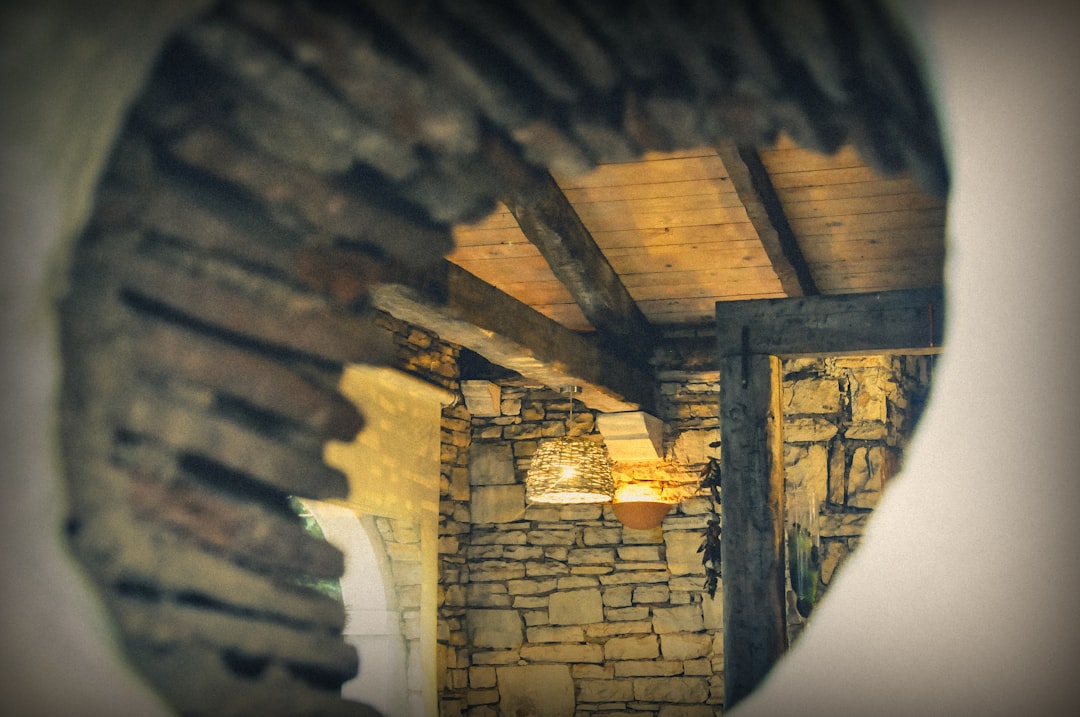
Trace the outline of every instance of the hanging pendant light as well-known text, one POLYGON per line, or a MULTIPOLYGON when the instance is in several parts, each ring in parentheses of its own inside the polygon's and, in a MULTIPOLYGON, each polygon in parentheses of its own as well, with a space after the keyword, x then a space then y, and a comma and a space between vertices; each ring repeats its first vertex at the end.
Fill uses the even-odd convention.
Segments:
MULTIPOLYGON (((604 503, 611 501, 614 493, 614 482, 611 469, 611 462, 603 445, 587 438, 566 436, 547 440, 540 444, 533 456, 526 478, 526 499, 528 503, 555 504, 604 503)), ((570 423, 573 419, 573 399, 571 394, 570 411, 570 423)), ((570 388, 563 391, 572 394, 576 389, 570 388)))
POLYGON ((539 446, 532 459, 532 463, 526 478, 526 498, 529 503, 587 503, 608 502, 612 499, 614 488, 610 461, 602 445, 586 438, 576 437, 561 437, 546 441, 539 446))

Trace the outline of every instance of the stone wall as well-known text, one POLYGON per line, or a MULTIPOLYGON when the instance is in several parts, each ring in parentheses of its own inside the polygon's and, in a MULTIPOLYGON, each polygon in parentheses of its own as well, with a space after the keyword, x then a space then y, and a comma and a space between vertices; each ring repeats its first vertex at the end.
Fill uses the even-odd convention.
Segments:
MULTIPOLYGON (((502 381, 499 416, 471 417, 462 400, 443 410, 440 496, 438 670, 441 714, 483 717, 505 714, 710 715, 723 711, 723 583, 712 600, 704 590, 705 574, 698 551, 710 509, 710 500, 694 489, 654 530, 632 530, 617 522, 609 506, 525 506, 524 480, 532 455, 542 439, 564 435, 597 435, 595 414, 557 392, 518 381, 502 381)), ((854 549, 887 480, 898 471, 902 452, 927 395, 933 359, 919 356, 796 359, 783 362, 786 490, 811 489, 817 500, 823 562, 819 595, 823 595, 846 556, 854 549)), ((695 478, 711 457, 719 457, 719 377, 718 371, 660 364, 658 416, 664 421, 664 453, 695 478)), ((383 325, 393 330, 402 369, 457 392, 457 349, 424 332, 387 318, 383 325)), ((790 597, 789 636, 795 640, 805 623, 790 597)))
POLYGON ((569 400, 554 391, 504 384, 501 416, 473 419, 469 469, 469 533, 455 536, 466 560, 455 567, 458 585, 445 585, 444 616, 454 609, 445 631, 447 675, 442 705, 444 715, 553 714, 616 714, 711 715, 722 700, 722 602, 702 595, 704 576, 697 550, 705 524, 708 501, 695 497, 681 503, 656 530, 631 530, 620 525, 607 505, 525 506, 524 479, 531 457, 542 438, 564 435, 595 435, 595 416, 576 401, 571 418, 569 400))
MULTIPOLYGON (((821 589, 822 595, 849 554, 858 546, 859 540, 888 480, 900 471, 903 453, 927 399, 934 360, 932 356, 882 356, 787 360, 783 366, 785 488, 789 501, 797 489, 811 492, 818 510, 821 547, 821 589)), ((804 623, 794 608, 789 606, 789 636, 795 640, 804 623)))

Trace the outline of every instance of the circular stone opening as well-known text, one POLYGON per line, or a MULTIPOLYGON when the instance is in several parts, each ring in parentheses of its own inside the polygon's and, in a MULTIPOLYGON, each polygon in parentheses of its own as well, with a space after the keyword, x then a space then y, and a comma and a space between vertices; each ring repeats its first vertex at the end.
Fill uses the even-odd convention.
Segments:
MULTIPOLYGON (((942 288, 943 226, 898 227, 853 211, 869 190, 902 185, 905 206, 880 211, 894 220, 906 211, 943 218, 947 179, 937 128, 901 36, 874 12, 843 18, 849 44, 787 45, 782 38, 801 35, 794 18, 763 7, 702 4, 693 16, 646 4, 558 7, 558 18, 521 3, 479 9, 457 3, 427 3, 423 15, 393 3, 225 3, 181 29, 169 41, 120 133, 96 195, 93 215, 73 254, 69 293, 61 306, 63 451, 70 498, 69 542, 111 611, 132 664, 181 713, 214 711, 215 690, 188 691, 187 684, 227 684, 238 705, 292 704, 298 713, 331 705, 358 665, 340 637, 345 616, 339 602, 296 589, 297 578, 337 579, 341 556, 307 534, 289 507, 288 495, 330 500, 347 494, 347 480, 323 461, 324 445, 353 438, 364 419, 337 391, 343 369, 353 363, 398 363, 402 340, 387 331, 371 289, 393 285, 417 305, 504 315, 501 304, 455 292, 478 289, 459 272, 469 269, 580 340, 572 354, 596 387, 625 380, 621 373, 649 363, 659 334, 680 335, 662 361, 692 372, 716 300, 733 300, 748 275, 765 275, 748 298, 942 288), (687 170, 664 181, 622 182, 623 192, 646 187, 653 207, 621 226, 587 214, 613 199, 583 179, 604 171, 634 173, 651 160, 687 170), (442 262, 464 230, 492 217, 529 233, 527 242, 498 241, 442 262), (700 217, 724 211, 744 234, 702 233, 700 217), (846 181, 798 180, 790 162, 799 157, 846 181), (580 235, 579 223, 596 236, 587 259, 554 239, 580 235), (724 277, 725 297, 679 282, 708 274, 724 277), (901 54, 868 58, 857 51, 866 37, 901 54), (543 263, 558 281, 522 281, 526 268, 543 263), (845 271, 858 254, 877 258, 878 271, 845 271), (508 278, 483 274, 488 260, 510 266, 508 278), (725 175, 692 175, 710 161, 724 166, 725 175), (573 213, 550 206, 560 194, 573 213)), ((874 383, 860 383, 846 392, 826 372, 789 358, 784 379, 803 408, 789 476, 819 464, 845 478, 842 492, 818 494, 826 508, 893 470, 898 455, 866 443, 829 451, 852 399, 877 407, 874 383)), ((918 374, 929 384, 931 361, 897 359, 918 374)), ((421 352, 404 368, 419 372, 434 362, 421 352)), ((527 362, 504 357, 501 367, 524 373, 527 362)), ((603 208, 617 220, 631 215, 628 205, 603 208)), ((466 329, 492 344, 490 325, 466 329)), ((458 391, 460 375, 432 378, 458 391)), ((729 681, 728 706, 743 695, 729 681)), ((527 348, 556 350, 551 338, 527 348)), ((448 478, 447 493, 466 489, 448 478)))

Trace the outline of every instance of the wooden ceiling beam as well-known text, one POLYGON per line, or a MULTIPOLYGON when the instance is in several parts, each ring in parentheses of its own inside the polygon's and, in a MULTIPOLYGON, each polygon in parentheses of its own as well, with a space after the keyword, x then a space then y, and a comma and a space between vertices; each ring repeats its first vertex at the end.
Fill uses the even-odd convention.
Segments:
POLYGON ((655 332, 554 179, 547 172, 538 172, 526 191, 508 193, 503 199, 525 235, 547 261, 554 274, 567 289, 589 322, 612 350, 641 357, 649 354, 655 338, 655 332))
POLYGON ((716 305, 717 343, 721 357, 760 354, 786 357, 876 353, 938 353, 942 347, 944 307, 944 291, 939 287, 856 294, 720 302, 716 305))
POLYGON ((444 296, 438 299, 405 284, 387 283, 372 289, 371 298, 375 307, 401 320, 433 332, 443 339, 472 351, 494 364, 515 371, 528 379, 553 388, 575 386, 580 389, 576 397, 593 410, 605 412, 653 410, 655 402, 653 375, 644 363, 632 363, 626 356, 605 350, 587 337, 571 331, 450 262, 444 262, 445 279, 435 292, 444 296))
POLYGON ((751 222, 754 226, 786 294, 792 297, 817 295, 819 291, 812 276, 809 265, 790 226, 768 173, 757 151, 750 147, 738 146, 729 141, 720 141, 715 147, 751 222))

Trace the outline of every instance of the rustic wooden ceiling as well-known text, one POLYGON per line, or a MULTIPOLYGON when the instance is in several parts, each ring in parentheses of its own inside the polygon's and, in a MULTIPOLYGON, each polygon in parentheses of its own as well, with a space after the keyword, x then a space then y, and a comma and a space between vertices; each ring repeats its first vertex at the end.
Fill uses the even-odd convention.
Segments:
POLYGON ((548 385, 602 384, 622 362, 632 385, 598 386, 617 400, 592 403, 600 411, 648 404, 649 356, 665 327, 711 323, 716 302, 940 287, 944 247, 944 204, 948 179, 933 112, 903 38, 883 8, 867 6, 664 3, 423 3, 229 2, 177 38, 164 55, 158 80, 134 114, 157 153, 254 198, 262 214, 305 244, 307 284, 378 284, 370 305, 433 331, 507 369, 548 385), (531 309, 560 329, 588 338, 596 352, 529 316, 531 309), (421 290, 426 297, 392 296, 405 289, 421 290))
MULTIPOLYGON (((651 153, 632 161, 602 164, 588 175, 555 175, 559 188, 646 319, 656 326, 711 323, 716 302, 804 295, 858 293, 941 286, 945 247, 945 201, 925 191, 909 174, 884 175, 870 168, 850 144, 829 155, 802 148, 784 136, 775 145, 756 151, 774 198, 763 197, 747 178, 745 159, 728 148, 728 160, 742 164, 731 172, 715 147, 651 153), (768 251, 769 232, 787 232, 795 244, 790 252, 768 251), (804 270, 810 279, 798 280, 798 272, 804 270), (796 277, 785 283, 785 272, 796 277)), ((454 229, 455 247, 448 260, 576 332, 594 330, 578 303, 504 204, 485 220, 454 229)))

